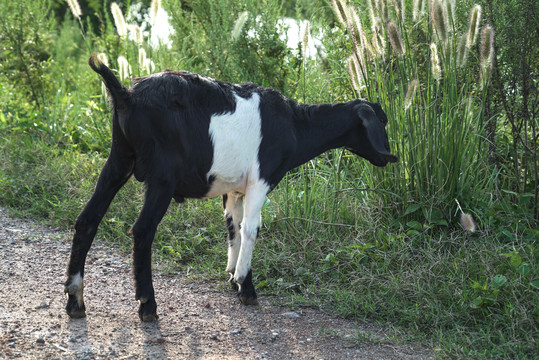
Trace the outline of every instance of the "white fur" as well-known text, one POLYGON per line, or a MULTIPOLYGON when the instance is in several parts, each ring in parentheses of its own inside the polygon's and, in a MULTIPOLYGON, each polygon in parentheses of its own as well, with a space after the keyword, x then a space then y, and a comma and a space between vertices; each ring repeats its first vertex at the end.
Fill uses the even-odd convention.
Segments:
POLYGON ((264 181, 258 180, 248 184, 245 197, 244 216, 241 225, 241 246, 234 275, 234 279, 241 285, 251 268, 251 261, 257 233, 260 223, 260 215, 262 207, 265 201, 266 195, 270 189, 269 185, 264 181))
POLYGON ((233 223, 235 235, 234 239, 229 239, 228 255, 228 259, 226 271, 232 274, 235 270, 236 265, 241 245, 241 237, 239 224, 240 224, 243 218, 243 195, 239 195, 231 193, 229 193, 227 199, 225 213, 225 218, 228 216, 232 216, 233 223))
POLYGON ((251 96, 247 100, 235 94, 236 104, 236 110, 232 113, 221 114, 212 116, 209 128, 209 132, 213 145, 213 164, 207 176, 215 176, 214 182, 206 197, 211 197, 224 194, 233 191, 237 191, 244 194, 248 182, 253 178, 258 178, 258 154, 261 141, 261 119, 259 106, 261 97, 256 93, 251 96))

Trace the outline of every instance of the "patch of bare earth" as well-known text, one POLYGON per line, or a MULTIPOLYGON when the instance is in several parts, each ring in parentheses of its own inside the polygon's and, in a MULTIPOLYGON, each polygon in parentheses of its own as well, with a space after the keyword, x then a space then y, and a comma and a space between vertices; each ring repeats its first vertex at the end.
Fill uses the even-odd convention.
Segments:
POLYGON ((71 234, 44 227, 28 221, 8 217, 5 209, 0 208, 0 358, 43 359, 317 359, 430 359, 433 353, 425 347, 417 344, 395 344, 381 328, 372 325, 333 317, 319 310, 307 309, 293 311, 269 304, 268 300, 260 296, 260 306, 242 306, 231 291, 224 291, 209 283, 189 283, 180 275, 171 276, 155 273, 154 280, 160 320, 154 323, 143 323, 139 321, 130 270, 130 257, 95 241, 87 260, 85 283, 85 299, 88 317, 82 319, 69 319, 64 310, 66 298, 63 292, 64 275, 69 254, 71 234))

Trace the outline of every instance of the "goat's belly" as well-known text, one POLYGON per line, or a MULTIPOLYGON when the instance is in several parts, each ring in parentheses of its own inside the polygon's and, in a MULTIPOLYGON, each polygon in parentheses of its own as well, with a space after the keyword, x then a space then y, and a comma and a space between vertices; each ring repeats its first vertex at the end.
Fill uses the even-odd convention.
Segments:
POLYGON ((203 198, 209 198, 233 192, 244 194, 246 186, 247 181, 246 180, 246 176, 242 176, 235 180, 224 179, 217 176, 212 183, 210 188, 208 192, 203 198))

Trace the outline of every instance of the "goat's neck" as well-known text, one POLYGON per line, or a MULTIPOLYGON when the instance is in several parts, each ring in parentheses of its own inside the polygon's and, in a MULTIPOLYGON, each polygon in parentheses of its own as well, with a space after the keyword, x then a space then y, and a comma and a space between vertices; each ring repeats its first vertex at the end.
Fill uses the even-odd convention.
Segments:
POLYGON ((297 104, 295 124, 297 140, 297 150, 292 167, 296 167, 331 149, 338 148, 346 146, 348 137, 351 131, 357 124, 351 115, 349 103, 335 104, 309 105, 297 104))

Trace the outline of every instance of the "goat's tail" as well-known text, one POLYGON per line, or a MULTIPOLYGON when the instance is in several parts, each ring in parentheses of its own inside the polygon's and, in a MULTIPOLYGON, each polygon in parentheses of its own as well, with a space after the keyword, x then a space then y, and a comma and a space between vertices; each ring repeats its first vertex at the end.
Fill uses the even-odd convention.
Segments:
POLYGON ((129 100, 129 93, 126 87, 122 85, 112 71, 105 65, 100 61, 96 54, 92 54, 89 59, 89 66, 97 73, 101 76, 110 94, 114 108, 119 109, 123 109, 127 108, 129 100))

